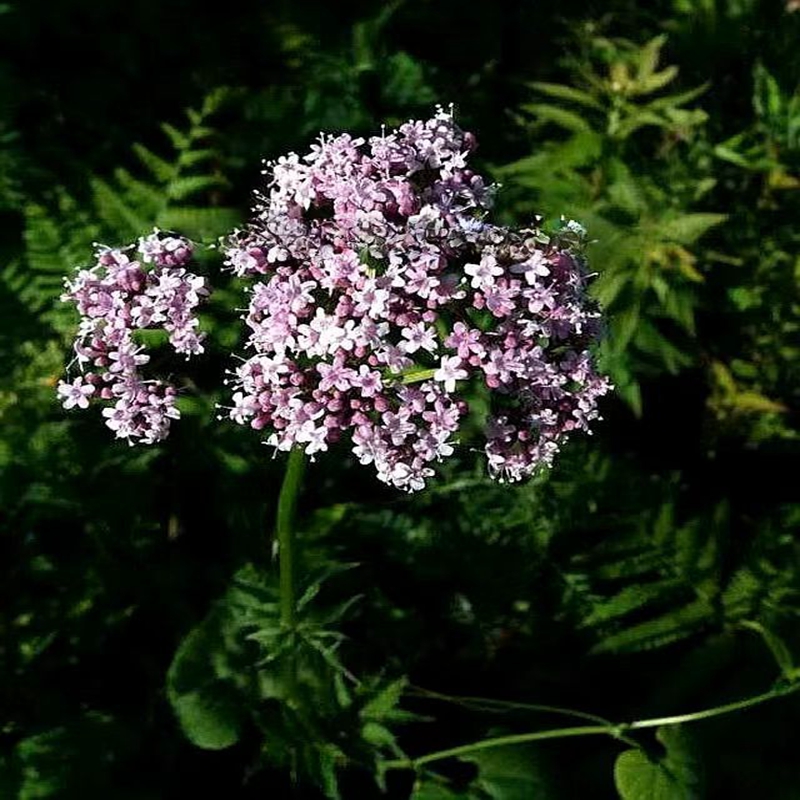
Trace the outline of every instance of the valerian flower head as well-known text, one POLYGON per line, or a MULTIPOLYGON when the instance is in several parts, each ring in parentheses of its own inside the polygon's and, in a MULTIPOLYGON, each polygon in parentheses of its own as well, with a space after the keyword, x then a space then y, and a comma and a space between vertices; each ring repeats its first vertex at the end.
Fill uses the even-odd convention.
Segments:
POLYGON ((485 450, 491 475, 501 480, 519 480, 552 461, 566 437, 598 417, 597 399, 609 390, 609 383, 595 371, 589 348, 599 331, 598 313, 585 294, 584 228, 569 221, 556 236, 546 237, 538 229, 515 231, 487 220, 495 189, 467 165, 477 140, 459 128, 451 114, 440 109, 429 121, 408 121, 393 132, 366 139, 322 134, 306 155, 291 153, 268 165, 266 188, 257 193, 253 219, 245 229, 235 231, 225 242, 226 262, 237 275, 254 277, 246 318, 251 356, 235 370, 231 419, 266 432, 267 442, 279 450, 301 448, 312 456, 347 436, 360 463, 372 465, 382 481, 407 491, 420 490, 433 473, 432 464, 451 455, 468 406, 465 399, 481 385, 489 392, 492 410, 485 424, 485 450))
POLYGON ((175 404, 176 389, 157 379, 146 379, 141 370, 150 362, 150 356, 136 337, 136 331, 160 329, 166 332, 172 349, 188 358, 203 352, 203 334, 198 331, 197 306, 208 293, 204 279, 186 269, 192 257, 192 244, 182 237, 166 235, 157 230, 151 235, 140 239, 138 243, 120 249, 98 246, 94 267, 78 270, 76 277, 65 282, 67 290, 61 300, 74 303, 82 317, 75 345, 76 361, 83 373, 70 382, 60 381, 57 391, 65 408, 89 408, 90 401, 102 404, 106 424, 118 437, 133 442, 152 443, 163 439, 169 431, 170 421, 180 416, 175 404))

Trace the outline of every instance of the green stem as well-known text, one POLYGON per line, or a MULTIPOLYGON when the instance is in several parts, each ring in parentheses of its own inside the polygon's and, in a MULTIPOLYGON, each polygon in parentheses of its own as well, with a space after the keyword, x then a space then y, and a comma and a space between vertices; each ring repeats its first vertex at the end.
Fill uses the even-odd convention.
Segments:
POLYGON ((436 368, 430 368, 414 367, 400 374, 400 382, 406 385, 426 381, 432 378, 436 372, 436 368))
POLYGON ((295 511, 305 465, 305 456, 302 450, 294 449, 290 451, 278 500, 276 523, 276 535, 278 546, 280 613, 281 623, 287 627, 294 627, 296 610, 294 556, 295 511))
POLYGON ((502 700, 471 696, 453 696, 417 687, 411 687, 409 693, 415 696, 459 705, 481 711, 491 712, 520 710, 568 716, 609 726, 614 725, 612 721, 591 713, 567 708, 548 705, 502 700))
POLYGON ((629 731, 653 727, 669 726, 698 721, 752 707, 800 690, 800 682, 749 698, 699 711, 675 716, 640 720, 629 723, 609 724, 589 726, 567 727, 492 738, 424 755, 415 759, 397 759, 385 763, 386 769, 417 769, 423 765, 450 758, 461 757, 477 751, 544 740, 593 735, 605 735, 631 742, 624 734, 629 731))
POLYGON ((636 721, 629 724, 627 728, 631 730, 674 725, 702 720, 749 708, 771 700, 800 690, 800 682, 790 686, 772 690, 750 698, 687 714, 636 721))
POLYGON ((542 740, 592 735, 610 735, 610 726, 598 725, 596 726, 586 726, 570 727, 485 739, 477 742, 432 753, 413 759, 387 761, 384 766, 389 769, 415 769, 426 764, 450 758, 460 757, 478 751, 506 746, 518 745, 542 740))
MULTIPOLYGON (((423 698, 447 702, 475 710, 490 713, 497 713, 519 711, 529 711, 548 714, 567 716, 592 722, 616 730, 615 725, 612 721, 598 715, 578 710, 549 705, 500 700, 488 698, 469 696, 452 696, 416 687, 410 687, 410 694, 423 698)), ((635 740, 620 733, 616 733, 615 738, 628 744, 634 748, 639 746, 635 740)))

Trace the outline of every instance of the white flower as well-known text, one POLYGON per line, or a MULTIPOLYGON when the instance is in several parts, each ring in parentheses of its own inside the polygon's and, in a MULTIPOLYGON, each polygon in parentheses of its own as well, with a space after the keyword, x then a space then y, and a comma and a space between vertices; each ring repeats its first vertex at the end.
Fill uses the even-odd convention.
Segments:
POLYGON ((455 392, 456 381, 467 378, 468 374, 466 370, 460 368, 463 360, 458 356, 445 356, 441 358, 439 369, 433 375, 434 380, 444 383, 444 387, 447 392, 455 392))
POLYGON ((76 406, 82 409, 89 408, 89 396, 95 392, 95 387, 91 384, 84 384, 82 377, 76 377, 71 384, 63 381, 59 382, 57 390, 59 396, 63 397, 63 408, 70 409, 76 406))
POLYGON ((487 253, 481 259, 480 264, 466 264, 464 270, 467 275, 472 277, 471 285, 473 288, 480 289, 488 287, 494 284, 494 278, 503 274, 503 269, 497 265, 496 259, 491 253, 487 253))
POLYGON ((526 280, 529 285, 537 285, 539 277, 545 277, 550 275, 550 270, 547 265, 547 261, 542 252, 537 250, 525 261, 521 263, 513 265, 511 271, 517 274, 523 274, 526 280))
POLYGON ((438 349, 435 331, 421 322, 410 325, 402 330, 402 336, 408 341, 402 341, 398 346, 405 352, 410 354, 415 352, 421 348, 431 353, 435 353, 438 349))

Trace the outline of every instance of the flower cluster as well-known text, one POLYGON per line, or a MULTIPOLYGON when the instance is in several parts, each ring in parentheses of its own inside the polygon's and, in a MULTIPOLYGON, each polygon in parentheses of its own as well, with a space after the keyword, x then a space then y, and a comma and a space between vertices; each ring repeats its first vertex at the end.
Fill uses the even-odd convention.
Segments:
POLYGON ((70 382, 60 381, 57 390, 65 408, 88 408, 91 400, 104 401, 103 415, 109 428, 132 444, 136 442, 153 443, 167 436, 171 420, 180 417, 175 402, 176 388, 159 380, 144 379, 140 369, 151 359, 136 336, 137 331, 159 329, 165 331, 173 350, 188 357, 203 352, 203 334, 198 332, 195 308, 208 293, 203 279, 185 268, 192 256, 192 245, 184 238, 162 234, 157 230, 151 235, 138 241, 138 260, 130 255, 137 245, 116 249, 98 246, 95 265, 88 269, 79 269, 75 278, 66 282, 67 291, 61 299, 73 302, 82 316, 74 348, 81 373, 70 382))
POLYGON ((574 222, 550 238, 537 228, 518 231, 495 225, 485 219, 495 190, 466 165, 477 142, 441 109, 430 121, 410 121, 391 133, 365 139, 322 135, 306 156, 291 153, 269 165, 266 192, 256 194, 253 222, 226 240, 226 262, 238 276, 255 276, 246 318, 252 355, 235 370, 231 419, 267 432, 267 441, 281 451, 299 446, 312 456, 348 434, 359 462, 373 465, 382 481, 409 491, 421 489, 433 472, 431 464, 452 454, 459 428, 468 410, 464 389, 488 395, 485 450, 491 475, 501 480, 516 481, 551 463, 562 442, 574 430, 586 430, 597 415, 596 401, 610 386, 595 370, 588 348, 599 331, 598 314, 585 295, 586 274, 581 251, 584 231, 574 222))

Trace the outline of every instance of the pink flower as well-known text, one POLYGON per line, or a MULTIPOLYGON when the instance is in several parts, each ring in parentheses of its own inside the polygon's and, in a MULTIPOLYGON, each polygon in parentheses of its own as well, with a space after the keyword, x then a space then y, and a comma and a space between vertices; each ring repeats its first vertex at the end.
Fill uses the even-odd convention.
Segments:
POLYGON ((401 342, 399 346, 405 353, 412 354, 417 352, 420 348, 430 353, 435 353, 438 348, 435 331, 421 322, 402 329, 402 335, 407 341, 401 342))
POLYGON ((434 380, 442 382, 446 391, 451 392, 455 392, 456 381, 464 379, 468 377, 467 370, 461 369, 462 359, 458 356, 446 356, 441 358, 439 369, 433 375, 434 380))
POLYGON ((77 377, 70 383, 60 381, 57 388, 58 395, 63 398, 63 405, 65 409, 70 409, 76 406, 80 408, 85 409, 89 407, 89 398, 95 391, 95 385, 84 383, 82 377, 77 377))
MULTIPOLYGON (((540 242, 487 220, 495 189, 467 167, 476 140, 457 126, 451 114, 440 109, 430 120, 408 122, 396 130, 367 140, 323 134, 306 155, 291 153, 272 163, 267 184, 257 196, 253 223, 229 236, 225 262, 237 273, 254 279, 247 316, 249 358, 234 370, 232 420, 265 432, 267 442, 283 451, 299 446, 312 455, 349 436, 355 458, 373 467, 379 479, 405 491, 421 490, 437 462, 453 454, 460 423, 468 409, 458 383, 484 376, 496 424, 489 425, 485 449, 491 475, 503 480, 518 480, 551 461, 570 431, 585 430, 597 414, 597 400, 609 386, 595 374, 592 362, 578 355, 597 332, 597 313, 585 293, 582 259, 569 252, 580 239, 574 227, 564 236, 540 242)), ((105 320, 114 311, 116 299, 99 291, 93 305, 105 320)), ((191 347, 190 325, 185 322, 180 346, 191 347)), ((175 288, 178 311, 184 296, 175 288)))
POLYGON ((150 362, 150 355, 134 339, 134 333, 139 330, 159 328, 166 332, 174 351, 188 356, 202 352, 204 335, 197 330, 196 308, 208 294, 204 279, 188 271, 185 267, 192 255, 192 243, 181 237, 161 234, 157 229, 152 235, 140 239, 137 247, 142 261, 131 260, 125 251, 134 250, 134 244, 122 250, 98 246, 95 265, 89 269, 79 269, 75 278, 66 282, 67 290, 61 299, 74 303, 82 317, 74 347, 78 362, 95 370, 69 384, 62 381, 57 388, 66 408, 87 408, 93 402, 114 401, 114 405, 103 409, 106 424, 118 437, 133 442, 152 443, 163 439, 169 431, 170 421, 179 417, 173 386, 154 380, 145 380, 140 370, 150 362))
POLYGON ((527 283, 533 286, 539 283, 539 278, 550 275, 550 270, 547 259, 542 251, 537 250, 532 253, 528 259, 520 263, 514 264, 511 268, 511 272, 517 274, 523 274, 527 283))

